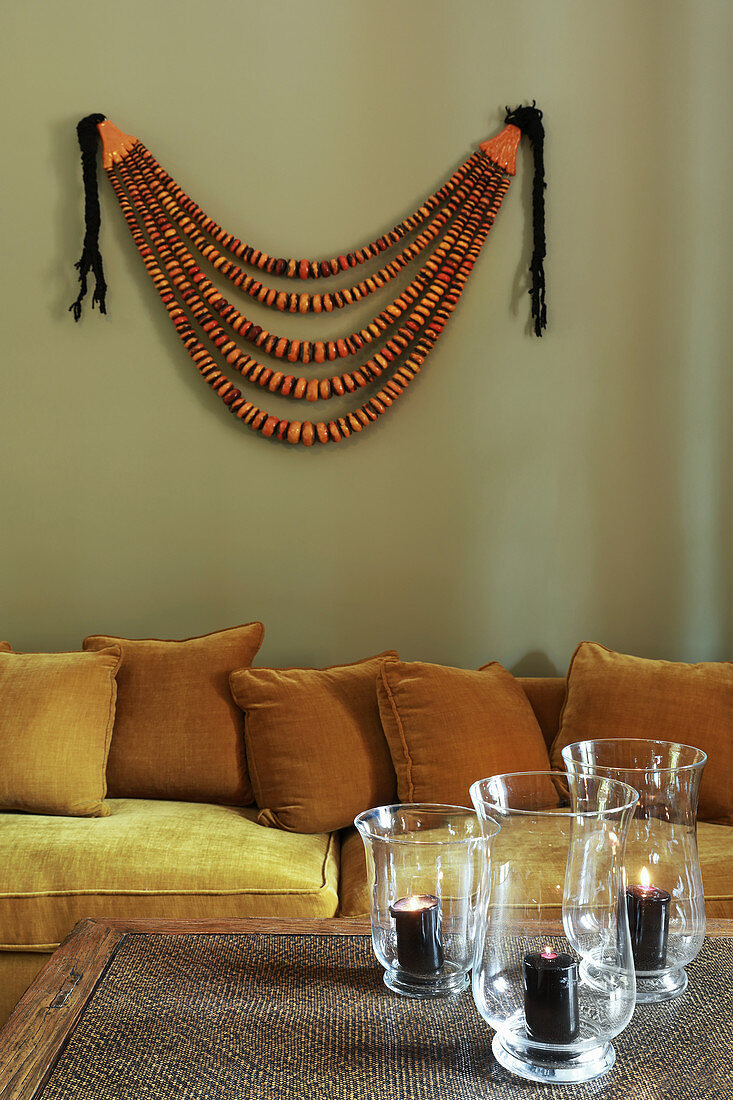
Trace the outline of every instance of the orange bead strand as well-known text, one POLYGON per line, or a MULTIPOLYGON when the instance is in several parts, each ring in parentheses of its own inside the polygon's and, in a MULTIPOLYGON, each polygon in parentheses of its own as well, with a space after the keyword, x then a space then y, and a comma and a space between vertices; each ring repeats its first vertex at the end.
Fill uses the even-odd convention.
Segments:
POLYGON ((103 140, 103 163, 126 222, 149 275, 179 337, 201 376, 240 421, 267 438, 309 447, 317 443, 338 442, 360 433, 391 408, 420 372, 455 309, 510 184, 515 166, 518 128, 511 125, 481 147, 416 212, 374 243, 327 261, 276 261, 227 234, 186 196, 139 141, 106 122, 98 124, 103 140), (233 281, 264 306, 290 312, 332 312, 381 289, 435 240, 441 237, 410 284, 368 324, 350 335, 322 341, 291 340, 254 325, 238 311, 203 273, 181 237, 182 232, 222 275, 236 271, 233 281), (352 411, 329 420, 290 420, 270 413, 248 400, 223 372, 201 338, 211 342, 223 363, 268 392, 313 403, 358 392, 378 381, 380 388, 352 411), (325 278, 347 271, 393 246, 409 232, 416 232, 415 240, 395 260, 354 287, 317 294, 291 294, 268 287, 237 269, 225 258, 216 245, 263 271, 300 279, 325 278), (278 361, 324 364, 344 361, 385 334, 383 346, 357 368, 335 375, 307 379, 264 364, 243 352, 233 337, 241 336, 278 361))

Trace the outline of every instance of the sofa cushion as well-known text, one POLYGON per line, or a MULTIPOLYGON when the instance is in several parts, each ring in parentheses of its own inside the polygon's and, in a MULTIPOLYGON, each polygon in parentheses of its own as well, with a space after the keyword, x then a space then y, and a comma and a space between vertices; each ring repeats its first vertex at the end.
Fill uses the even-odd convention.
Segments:
POLYGON ((475 780, 495 774, 514 771, 550 770, 546 745, 527 696, 512 675, 495 661, 475 671, 424 663, 390 660, 383 663, 378 688, 380 715, 397 776, 398 796, 402 802, 435 802, 470 806, 469 788, 475 780))
POLYGON ((517 681, 528 698, 543 735, 548 751, 552 745, 558 732, 561 713, 565 695, 566 682, 565 677, 517 677, 517 681))
POLYGON ((50 953, 25 951, 21 952, 11 951, 0 951, 0 1029, 2 1027, 23 994, 42 968, 51 957, 50 953))
POLYGON ((366 854, 362 837, 353 826, 341 832, 341 845, 339 891, 339 916, 349 918, 370 918, 371 895, 366 876, 366 854))
POLYGON ((94 821, 23 815, 0 815, 0 949, 58 944, 80 918, 109 918, 320 917, 332 917, 336 913, 339 851, 338 836, 282 834, 255 824, 256 809, 154 800, 109 800, 110 816, 94 821))
POLYGON ((701 820, 733 825, 733 662, 679 663, 622 655, 595 643, 583 642, 577 648, 571 662, 560 728, 551 751, 552 764, 563 771, 562 748, 577 741, 610 738, 643 738, 682 743, 702 749, 708 756, 702 779, 698 813, 701 820))
MULTIPOLYGON (((706 912, 709 918, 733 918, 733 834, 730 827, 706 823, 698 823, 698 844, 704 888, 706 912)), ((339 916, 357 918, 368 917, 370 912, 370 895, 366 880, 366 862, 363 842, 356 829, 352 828, 342 833, 339 895, 340 899, 339 916)), ((543 860, 535 858, 529 866, 532 874, 541 874, 543 860)), ((501 857, 501 845, 497 845, 495 840, 497 854, 501 857)))
POLYGON ((385 656, 395 656, 390 652, 352 664, 321 669, 248 669, 234 672, 230 679, 233 695, 245 714, 245 735, 248 764, 262 823, 297 832, 322 832, 345 827, 363 810, 395 799, 395 775, 379 718, 376 693, 376 677, 385 656))
POLYGON ((252 623, 203 636, 179 641, 149 639, 135 640, 99 635, 84 639, 85 650, 97 650, 114 642, 122 648, 122 664, 118 674, 117 712, 107 774, 110 797, 156 798, 217 803, 224 805, 248 805, 254 800, 246 768, 241 714, 231 699, 228 682, 230 670, 250 664, 261 644, 264 631, 262 623, 252 623))
POLYGON ((120 663, 119 647, 107 647, 96 653, 24 653, 0 652, 0 808, 36 813, 99 817, 109 812, 104 804, 106 789, 105 772, 114 719, 116 691, 115 676, 120 663))
POLYGON ((722 918, 733 919, 733 836, 730 826, 699 822, 697 829, 698 846, 704 887, 706 914, 708 918, 722 918))

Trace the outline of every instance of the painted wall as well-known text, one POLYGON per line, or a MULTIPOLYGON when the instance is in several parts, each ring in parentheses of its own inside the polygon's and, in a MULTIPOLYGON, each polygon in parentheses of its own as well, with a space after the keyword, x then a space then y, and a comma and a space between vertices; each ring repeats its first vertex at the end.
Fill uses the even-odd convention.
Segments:
MULTIPOLYGON (((5 13, 2 66, 5 152, 2 293, 5 358, 0 378, 1 456, 0 634, 20 649, 76 648, 90 631, 177 638, 259 618, 268 629, 260 663, 330 663, 396 646, 404 656, 475 666, 494 657, 523 672, 564 672, 576 641, 588 637, 639 655, 689 659, 733 657, 733 517, 730 138, 732 18, 729 0, 515 0, 408 0, 192 3, 25 0, 5 13), (82 197, 75 122, 97 110, 142 139, 185 188, 224 225, 273 254, 330 256, 392 227, 502 123, 504 105, 534 98, 545 111, 547 134, 550 332, 540 342, 528 333, 525 270, 529 260, 528 152, 453 322, 418 382, 390 415, 349 443, 309 450, 270 444, 241 427, 195 374, 147 280, 106 180, 102 181, 102 249, 110 289, 108 317, 87 310, 78 326, 68 315, 82 235, 82 197)), ((339 334, 352 318, 311 320, 319 335, 339 334)), ((276 316, 285 335, 306 335, 307 319, 276 316)))

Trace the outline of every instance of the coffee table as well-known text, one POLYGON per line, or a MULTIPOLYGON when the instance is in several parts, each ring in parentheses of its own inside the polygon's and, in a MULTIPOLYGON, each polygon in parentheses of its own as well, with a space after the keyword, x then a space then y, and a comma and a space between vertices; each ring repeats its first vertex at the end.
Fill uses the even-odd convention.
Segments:
POLYGON ((638 1008, 628 1029, 615 1040, 617 1063, 609 1074, 585 1085, 537 1086, 510 1076, 492 1059, 490 1029, 477 1014, 469 991, 445 1000, 417 1001, 395 996, 383 986, 381 969, 371 953, 368 923, 344 920, 112 921, 87 921, 79 923, 27 991, 0 1035, 0 1100, 179 1100, 261 1100, 321 1100, 436 1100, 567 1098, 578 1100, 672 1100, 677 1097, 717 1100, 732 1096, 733 1064, 733 921, 711 921, 704 949, 690 969, 689 990, 676 1001, 638 1008))

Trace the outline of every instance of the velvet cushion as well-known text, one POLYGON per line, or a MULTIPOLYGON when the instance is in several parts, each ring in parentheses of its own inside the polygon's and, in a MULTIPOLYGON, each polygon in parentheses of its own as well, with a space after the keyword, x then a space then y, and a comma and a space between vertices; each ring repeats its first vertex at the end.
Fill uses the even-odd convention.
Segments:
POLYGON ((470 806, 469 788, 474 781, 494 774, 516 771, 550 770, 546 745, 527 696, 512 675, 495 661, 475 671, 423 663, 391 660, 383 662, 378 687, 380 715, 396 772, 399 799, 404 802, 434 802, 470 806))
MULTIPOLYGON (((730 827, 700 822, 698 826, 698 843, 707 917, 733 919, 733 837, 730 827)), ((343 917, 368 917, 370 912, 370 891, 367 883, 364 844, 355 828, 343 831, 341 845, 341 867, 339 893, 340 900, 339 915, 343 917)), ((541 845, 539 853, 525 849, 505 858, 520 858, 541 877, 542 873, 541 845)), ((492 858, 500 861, 504 858, 503 845, 497 842, 502 835, 500 832, 494 840, 492 858)))
POLYGON ((256 822, 256 809, 153 800, 109 799, 110 816, 94 821, 23 815, 0 815, 0 949, 54 947, 82 918, 138 918, 203 919, 245 917, 334 917, 338 901, 339 836, 325 835, 293 835, 261 828, 256 822))
POLYGON ((620 654, 593 642, 581 642, 571 660, 560 728, 550 753, 554 766, 563 768, 561 751, 566 745, 584 740, 611 738, 645 738, 682 743, 702 749, 708 756, 700 788, 699 817, 703 820, 733 825, 733 662, 715 662, 691 664, 645 659, 620 654))
POLYGON ((257 622, 198 637, 178 641, 150 639, 133 640, 102 635, 85 638, 84 650, 97 650, 114 642, 122 648, 122 664, 119 670, 117 712, 108 766, 109 797, 162 798, 245 806, 253 801, 244 752, 242 718, 231 697, 228 684, 229 672, 251 663, 262 642, 264 627, 257 622))
POLYGON ((230 679, 233 696, 245 714, 245 734, 248 763, 261 823, 300 833, 329 831, 349 825, 357 814, 375 805, 389 803, 395 798, 395 775, 380 723, 376 694, 376 677, 384 658, 391 652, 352 664, 318 670, 258 668, 235 671, 230 679))
POLYGON ((2 1027, 21 997, 51 956, 48 952, 30 952, 4 951, 0 950, 0 1029, 2 1027))
POLYGON ((104 816, 109 812, 104 803, 106 791, 105 771, 114 721, 116 692, 115 676, 120 663, 119 647, 106 647, 97 653, 76 653, 24 654, 0 651, 0 809, 75 816, 104 816))
POLYGON ((549 752, 559 729, 559 721, 565 694, 566 681, 564 677, 518 677, 517 681, 527 696, 539 725, 549 752))

